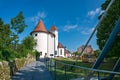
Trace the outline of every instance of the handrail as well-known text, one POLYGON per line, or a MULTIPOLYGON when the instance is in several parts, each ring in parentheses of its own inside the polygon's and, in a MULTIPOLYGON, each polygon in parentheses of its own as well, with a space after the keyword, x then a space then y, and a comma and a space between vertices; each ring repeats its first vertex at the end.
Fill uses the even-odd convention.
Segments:
POLYGON ((101 72, 103 73, 107 73, 111 74, 111 73, 115 74, 119 74, 120 76, 120 72, 115 72, 106 70, 94 69, 86 67, 78 66, 66 63, 58 61, 59 60, 55 60, 55 61, 64 65, 65 65, 78 68, 84 69, 92 71, 101 72))
MULTIPOLYGON (((100 76, 100 73, 107 74, 114 74, 119 76, 120 74, 120 72, 115 71, 103 70, 90 68, 81 66, 79 66, 72 64, 60 61, 56 59, 50 59, 46 61, 46 65, 48 69, 51 73, 51 75, 53 78, 53 80, 57 80, 57 74, 58 76, 57 71, 57 70, 61 69, 60 70, 62 69, 64 72, 64 77, 63 75, 64 79, 62 80, 66 80, 70 78, 68 75, 70 75, 66 72, 71 72, 71 69, 68 69, 72 67, 73 71, 75 68, 75 70, 79 69, 84 71, 84 70, 89 72, 87 73, 91 72, 89 73, 94 74, 95 72, 96 75, 94 77, 96 76, 98 80, 104 79, 108 79, 108 76, 106 75, 100 76), (57 66, 59 65, 57 64, 62 65, 61 67, 57 66)), ((81 77, 87 80, 90 80, 86 78, 89 76, 85 75, 87 76, 80 76, 81 79, 81 77)), ((89 77, 91 78, 94 76, 89 77)))

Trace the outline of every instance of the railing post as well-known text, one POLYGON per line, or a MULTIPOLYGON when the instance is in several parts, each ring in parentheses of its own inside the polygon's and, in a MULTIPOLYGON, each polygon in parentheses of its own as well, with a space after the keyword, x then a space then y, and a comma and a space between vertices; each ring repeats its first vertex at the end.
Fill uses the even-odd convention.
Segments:
POLYGON ((55 66, 54 64, 55 70, 54 76, 55 74, 55 80, 56 80, 56 59, 55 61, 55 66))
POLYGON ((48 64, 46 65, 48 70, 49 70, 49 62, 48 59, 46 63, 48 64))
POLYGON ((66 65, 64 65, 65 75, 64 73, 65 80, 67 80, 66 69, 66 65))
POLYGON ((50 59, 48 62, 48 69, 50 72, 50 59))
POLYGON ((51 73, 51 58, 50 61, 49 65, 50 69, 49 69, 51 73))
POLYGON ((100 80, 100 76, 99 72, 97 72, 98 74, 98 80, 100 80))

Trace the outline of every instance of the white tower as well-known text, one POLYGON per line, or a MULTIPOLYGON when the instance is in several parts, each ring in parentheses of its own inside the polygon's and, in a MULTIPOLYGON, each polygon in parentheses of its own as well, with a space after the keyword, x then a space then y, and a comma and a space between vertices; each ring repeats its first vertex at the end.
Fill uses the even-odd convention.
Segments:
POLYGON ((36 44, 35 49, 36 50, 40 53, 40 57, 43 58, 46 56, 47 56, 47 43, 48 45, 47 41, 47 37, 48 33, 41 19, 35 28, 31 33, 31 34, 34 38, 36 41, 37 46, 36 44))
POLYGON ((58 56, 58 48, 57 50, 58 44, 58 31, 56 27, 57 26, 52 26, 50 30, 54 35, 55 33, 55 38, 54 42, 55 48, 55 53, 54 51, 55 54, 53 55, 58 56))
POLYGON ((54 41, 55 43, 54 39, 55 41, 55 36, 52 32, 48 31, 48 43, 47 41, 48 45, 48 49, 47 47, 48 51, 48 56, 47 57, 53 58, 54 57, 55 49, 55 45, 54 41))

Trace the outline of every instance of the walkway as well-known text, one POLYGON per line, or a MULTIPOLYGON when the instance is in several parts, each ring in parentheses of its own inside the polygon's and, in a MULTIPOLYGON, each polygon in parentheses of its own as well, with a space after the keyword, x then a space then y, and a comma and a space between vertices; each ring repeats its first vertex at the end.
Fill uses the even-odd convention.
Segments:
POLYGON ((12 80, 52 80, 52 78, 44 63, 43 61, 38 61, 34 62, 28 65, 20 70, 13 76, 12 80))

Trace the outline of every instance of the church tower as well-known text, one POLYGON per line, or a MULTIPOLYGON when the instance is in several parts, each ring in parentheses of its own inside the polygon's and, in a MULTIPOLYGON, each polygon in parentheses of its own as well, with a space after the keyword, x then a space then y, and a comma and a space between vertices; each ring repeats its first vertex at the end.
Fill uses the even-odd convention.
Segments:
POLYGON ((36 46, 33 48, 36 50, 40 53, 40 58, 45 58, 46 57, 53 58, 57 56, 65 57, 64 56, 64 51, 65 53, 64 48, 65 47, 61 45, 63 44, 58 43, 58 31, 56 27, 56 26, 53 25, 49 31, 47 31, 42 21, 43 20, 40 20, 35 28, 31 33, 31 34, 34 38, 36 41, 36 46))
POLYGON ((48 32, 45 27, 42 21, 43 20, 40 20, 35 28, 31 33, 31 34, 34 38, 36 40, 36 44, 37 44, 34 49, 38 51, 40 53, 40 57, 42 57, 42 58, 46 56, 47 54, 47 43, 48 45, 47 40, 47 36, 48 32))
POLYGON ((55 38, 54 42, 55 48, 54 56, 57 56, 58 52, 58 48, 57 50, 58 44, 58 31, 56 27, 56 26, 53 25, 50 30, 54 35, 55 33, 55 38))

